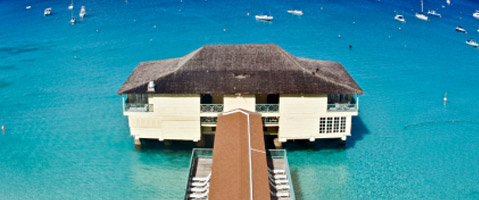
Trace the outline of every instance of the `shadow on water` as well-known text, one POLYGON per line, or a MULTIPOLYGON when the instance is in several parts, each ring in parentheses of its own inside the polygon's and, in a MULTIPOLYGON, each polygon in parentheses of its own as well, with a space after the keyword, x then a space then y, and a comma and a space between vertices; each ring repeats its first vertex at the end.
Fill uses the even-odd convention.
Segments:
POLYGON ((5 88, 13 84, 11 83, 13 82, 10 82, 0 81, 0 88, 5 88))
POLYGON ((290 172, 294 190, 295 194, 296 200, 300 200, 303 199, 302 192, 301 192, 302 190, 301 185, 298 183, 300 182, 298 176, 299 178, 299 173, 297 169, 290 169, 290 172))
POLYGON ((36 51, 41 49, 41 47, 39 46, 33 45, 29 45, 23 44, 25 45, 21 45, 10 47, 0 47, 0 53, 3 53, 12 55, 16 55, 24 53, 36 51))
POLYGON ((361 119, 360 117, 353 117, 352 120, 352 130, 351 137, 349 137, 346 143, 346 148, 348 148, 353 147, 356 143, 357 142, 363 139, 365 136, 366 135, 370 133, 369 130, 361 119))
POLYGON ((11 64, 12 65, 0 65, 0 70, 10 70, 15 69, 15 65, 11 64))

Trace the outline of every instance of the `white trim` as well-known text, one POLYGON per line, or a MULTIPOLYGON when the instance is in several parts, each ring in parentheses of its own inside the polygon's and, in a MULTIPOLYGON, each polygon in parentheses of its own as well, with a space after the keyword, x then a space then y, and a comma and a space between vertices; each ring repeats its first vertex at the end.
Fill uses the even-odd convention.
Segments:
POLYGON ((247 113, 241 110, 236 110, 232 111, 223 113, 223 115, 227 115, 237 113, 242 113, 246 115, 247 116, 248 130, 248 135, 249 153, 249 165, 250 171, 249 169, 250 175, 250 200, 253 200, 253 183, 252 166, 252 158, 251 153, 252 149, 251 144, 251 131, 250 126, 249 113, 247 113))

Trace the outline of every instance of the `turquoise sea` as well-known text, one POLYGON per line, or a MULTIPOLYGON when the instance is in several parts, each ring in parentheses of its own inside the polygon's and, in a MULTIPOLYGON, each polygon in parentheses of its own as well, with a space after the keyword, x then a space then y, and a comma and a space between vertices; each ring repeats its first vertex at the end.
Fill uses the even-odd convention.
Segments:
POLYGON ((344 149, 329 140, 312 144, 297 142, 286 145, 297 198, 303 200, 328 199, 479 199, 479 82, 479 49, 464 44, 469 37, 479 39, 479 21, 471 17, 474 10, 479 8, 479 2, 472 0, 452 0, 452 5, 441 8, 445 1, 424 0, 425 9, 438 9, 443 18, 430 17, 429 23, 414 18, 414 12, 420 8, 420 0, 397 1, 393 0, 305 1, 288 0, 266 1, 172 0, 168 1, 124 0, 75 0, 74 16, 78 16, 80 5, 86 6, 87 17, 73 26, 69 23, 71 12, 67 9, 70 0, 0 0, 0 124, 7 128, 0 136, 0 199, 182 199, 193 145, 189 143, 177 143, 169 147, 153 141, 141 149, 136 149, 130 136, 126 117, 122 116, 122 98, 115 93, 139 62, 182 56, 206 44, 255 43, 275 43, 296 56, 337 61, 343 64, 366 93, 360 97, 360 115, 353 119, 353 131, 344 149), (270 12, 276 19, 271 23, 255 21, 254 15, 263 11, 270 12), (303 10, 304 16, 294 16, 285 12, 292 7, 303 10), (402 24, 393 20, 396 11, 404 15, 408 23, 402 24), (454 30, 456 26, 463 26, 469 34, 458 33, 454 30), (43 9, 52 7, 53 15, 44 17, 43 9), (442 101, 445 91, 448 96, 447 105, 442 101), (30 10, 24 10, 27 5, 33 6, 30 10))

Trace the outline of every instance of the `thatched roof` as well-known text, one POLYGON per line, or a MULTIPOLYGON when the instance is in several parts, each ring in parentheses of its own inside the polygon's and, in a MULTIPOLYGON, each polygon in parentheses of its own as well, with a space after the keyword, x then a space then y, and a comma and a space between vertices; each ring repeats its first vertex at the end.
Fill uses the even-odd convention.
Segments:
POLYGON ((335 62, 295 57, 275 44, 244 44, 242 45, 206 45, 183 57, 140 63, 119 90, 117 94, 142 93, 147 93, 147 86, 150 81, 155 81, 155 93, 179 94, 183 93, 198 94, 317 94, 363 94, 362 90, 340 63, 335 62))

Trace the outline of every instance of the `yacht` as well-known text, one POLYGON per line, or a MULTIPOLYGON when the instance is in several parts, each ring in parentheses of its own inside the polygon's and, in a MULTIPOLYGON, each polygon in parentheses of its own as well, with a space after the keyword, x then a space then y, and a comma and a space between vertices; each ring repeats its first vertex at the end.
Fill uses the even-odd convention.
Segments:
POLYGON ((450 5, 451 4, 450 0, 448 0, 446 1, 447 5, 450 5))
POLYGON ((81 6, 81 9, 79 14, 80 18, 84 18, 85 14, 86 16, 85 6, 81 6))
POLYGON ((474 14, 473 12, 473 17, 479 20, 479 10, 476 10, 474 14))
POLYGON ((467 31, 463 28, 461 26, 457 26, 455 30, 459 32, 466 33, 467 35, 467 31))
POLYGON ((25 10, 26 9, 27 10, 31 9, 31 6, 26 6, 25 10))
POLYGON ((406 22, 404 17, 405 16, 398 14, 393 18, 396 20, 402 22, 406 22))
POLYGON ((267 14, 267 13, 264 12, 260 14, 255 16, 256 19, 259 20, 267 21, 271 21, 273 20, 273 16, 267 14))
POLYGON ((44 16, 51 15, 51 8, 46 8, 44 11, 44 16))
POLYGON ((295 15, 303 15, 304 13, 300 10, 295 10, 297 9, 291 10, 292 9, 288 10, 287 11, 287 12, 292 14, 295 15))
POLYGON ((470 39, 466 41, 466 45, 467 44, 473 47, 478 47, 479 45, 474 39, 470 39))
POLYGON ((71 24, 74 25, 76 20, 75 19, 73 16, 70 21, 71 24))
POLYGON ((441 18, 442 16, 442 15, 438 13, 434 10, 430 11, 432 10, 428 10, 427 14, 430 15, 436 16, 441 18))

